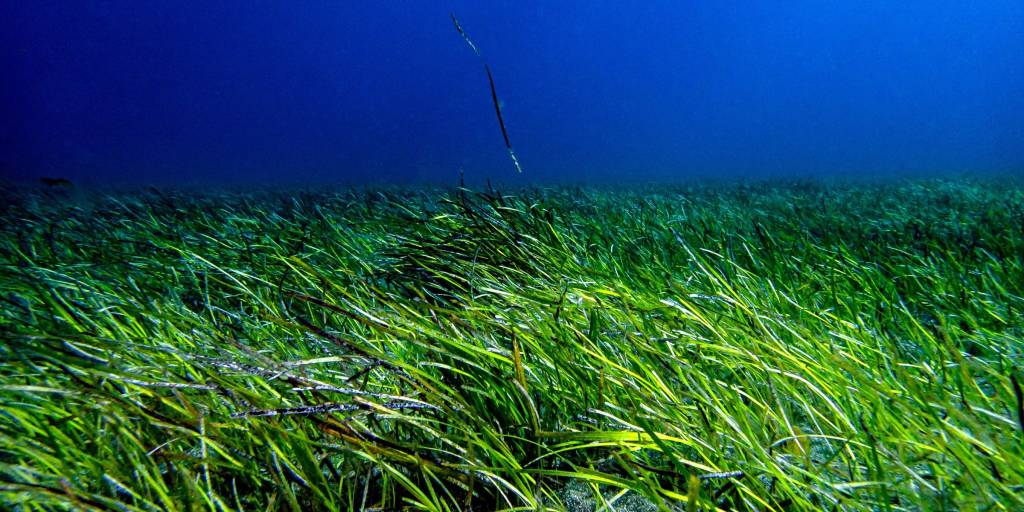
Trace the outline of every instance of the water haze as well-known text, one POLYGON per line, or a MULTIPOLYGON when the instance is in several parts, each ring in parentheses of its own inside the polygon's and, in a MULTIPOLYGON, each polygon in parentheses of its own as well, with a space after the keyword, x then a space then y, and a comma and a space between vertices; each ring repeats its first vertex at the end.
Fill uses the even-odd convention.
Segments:
POLYGON ((182 184, 455 183, 461 170, 468 181, 510 183, 594 183, 669 182, 696 177, 755 179, 785 176, 880 176, 949 173, 1020 173, 1024 164, 1024 3, 1014 0, 964 1, 614 2, 263 2, 47 1, 7 3, 0 18, 1 84, 0 173, 17 181, 60 176, 84 184, 182 184), (452 25, 453 11, 491 68, 508 133, 525 171, 517 175, 506 153, 483 66, 452 25))

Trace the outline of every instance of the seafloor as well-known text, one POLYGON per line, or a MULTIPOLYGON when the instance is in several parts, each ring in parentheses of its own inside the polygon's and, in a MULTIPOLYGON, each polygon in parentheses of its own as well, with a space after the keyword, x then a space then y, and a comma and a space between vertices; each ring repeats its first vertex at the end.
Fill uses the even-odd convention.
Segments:
POLYGON ((88 191, 61 187, 8 189, 0 210, 0 505, 21 510, 496 510, 1024 510, 1024 372, 1024 189, 1018 179, 959 179, 873 183, 789 182, 602 190, 561 188, 516 191, 373 189, 305 192, 88 191))

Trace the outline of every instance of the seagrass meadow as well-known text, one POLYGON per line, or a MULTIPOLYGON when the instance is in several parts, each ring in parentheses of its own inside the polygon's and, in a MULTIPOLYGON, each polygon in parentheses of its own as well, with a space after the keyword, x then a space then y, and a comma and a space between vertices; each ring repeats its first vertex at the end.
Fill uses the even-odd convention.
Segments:
POLYGON ((1019 179, 953 179, 871 183, 773 182, 606 190, 561 188, 508 191, 453 189, 203 192, 145 190, 121 192, 8 189, 0 218, 0 501, 7 510, 620 510, 1024 510, 1024 422, 1020 380, 1024 378, 1024 189, 1019 179))

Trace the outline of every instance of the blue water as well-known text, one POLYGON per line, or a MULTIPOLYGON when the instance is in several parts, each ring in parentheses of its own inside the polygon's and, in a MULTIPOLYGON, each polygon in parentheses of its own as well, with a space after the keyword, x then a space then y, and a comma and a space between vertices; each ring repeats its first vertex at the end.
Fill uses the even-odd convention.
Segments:
POLYGON ((640 7, 621 2, 186 2, 125 1, 7 2, 0 17, 0 170, 5 178, 66 177, 77 183, 455 183, 461 170, 469 180, 511 183, 671 181, 694 176, 747 177, 965 172, 1021 172, 1024 164, 1024 1, 924 1, 646 2, 640 7), (491 67, 509 136, 525 170, 517 176, 505 150, 483 67, 453 27, 448 12, 454 12, 491 67))

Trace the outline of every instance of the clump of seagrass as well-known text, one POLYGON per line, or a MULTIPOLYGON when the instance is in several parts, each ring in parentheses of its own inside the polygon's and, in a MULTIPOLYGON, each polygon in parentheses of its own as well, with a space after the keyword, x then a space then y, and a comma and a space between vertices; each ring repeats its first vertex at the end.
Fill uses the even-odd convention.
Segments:
POLYGON ((861 184, 788 182, 603 190, 553 188, 510 193, 424 190, 196 193, 169 190, 97 194, 81 189, 73 203, 43 189, 4 190, 0 217, 0 505, 4 509, 180 510, 197 508, 283 510, 1012 510, 1024 508, 1024 403, 1018 365, 1024 351, 1024 194, 1020 182, 958 179, 861 184))

